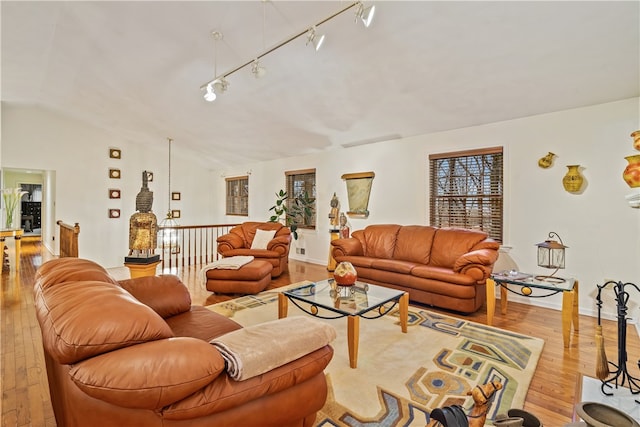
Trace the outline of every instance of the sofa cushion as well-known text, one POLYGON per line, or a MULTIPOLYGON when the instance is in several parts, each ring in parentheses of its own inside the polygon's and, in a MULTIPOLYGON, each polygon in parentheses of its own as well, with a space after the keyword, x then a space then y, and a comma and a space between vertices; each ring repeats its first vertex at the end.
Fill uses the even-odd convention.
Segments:
POLYGON ((200 339, 207 342, 219 336, 241 328, 241 326, 230 318, 214 312, 202 306, 192 306, 189 311, 166 319, 166 321, 175 336, 188 337, 192 337, 200 339))
POLYGON ((430 264, 439 267, 453 268, 455 261, 462 255, 470 251, 478 243, 487 238, 487 233, 473 230, 454 228, 441 228, 436 231, 431 252, 430 264))
POLYGON ((188 311, 191 306, 191 298, 188 290, 186 286, 177 276, 168 274, 164 275, 139 277, 132 279, 122 280, 118 283, 138 300, 151 308, 162 317, 167 318, 188 311))
MULTIPOLYGON (((364 240, 363 243, 364 255, 368 257, 381 258, 392 258, 394 253, 397 235, 398 232, 401 227, 400 225, 373 225, 366 227, 363 231, 362 236, 364 240)), ((354 237, 356 237, 357 233, 354 233, 354 237)))
POLYGON ((91 260, 67 257, 50 260, 43 264, 37 271, 35 277, 36 282, 39 282, 40 287, 45 288, 62 283, 80 280, 91 280, 114 284, 119 284, 103 267, 91 260))
POLYGON ((276 230, 268 230, 256 229, 254 237, 250 249, 267 249, 268 243, 275 237, 276 230))
POLYGON ((65 283, 45 289, 36 289, 36 313, 41 325, 44 347, 59 364, 71 364, 102 353, 148 341, 166 338, 173 336, 172 331, 163 319, 149 307, 143 304, 122 288, 109 283, 93 281, 78 281, 65 283))
POLYGON ((429 264, 430 258, 430 254, 436 230, 436 228, 428 226, 423 226, 414 225, 410 226, 405 226, 401 227, 397 235, 397 239, 393 259, 409 261, 421 264, 429 264))
POLYGON ((410 274, 413 268, 420 264, 413 262, 389 259, 373 259, 370 267, 380 270, 390 271, 405 274, 410 274))
POLYGON ((206 342, 191 338, 172 338, 144 343, 93 357, 74 365, 68 373, 76 385, 89 396, 123 407, 156 410, 190 395, 210 383, 224 370, 225 364, 221 354, 206 342))
POLYGON ((447 283, 463 285, 475 285, 476 281, 473 277, 463 274, 454 272, 448 268, 429 266, 417 266, 410 271, 412 276, 418 277, 426 279, 431 279, 447 283))

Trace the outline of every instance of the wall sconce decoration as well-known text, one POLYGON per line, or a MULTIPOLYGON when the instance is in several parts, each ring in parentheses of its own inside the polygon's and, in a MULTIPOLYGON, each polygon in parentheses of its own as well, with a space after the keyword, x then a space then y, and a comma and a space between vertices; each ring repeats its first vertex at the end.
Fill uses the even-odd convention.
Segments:
POLYGON ((563 178, 562 182, 564 187, 567 192, 574 193, 579 193, 583 185, 584 179, 579 170, 580 165, 567 165, 568 170, 563 178))
POLYGON ((368 205, 373 179, 375 176, 375 172, 362 172, 360 173, 343 174, 341 178, 346 181, 349 206, 348 216, 358 218, 366 218, 369 216, 368 205))
POLYGON ((171 200, 176 201, 180 201, 181 199, 181 193, 179 192, 172 192, 171 195, 171 200))
POLYGON ((541 280, 558 283, 562 283, 566 280, 554 276, 559 269, 565 269, 565 249, 568 247, 563 244, 562 240, 558 234, 554 232, 550 232, 547 239, 543 242, 536 244, 537 248, 537 266, 555 270, 549 275, 541 275, 535 276, 536 279, 541 280), (559 240, 553 240, 554 237, 559 240))
POLYGON ((120 209, 109 209, 108 214, 109 218, 116 219, 116 218, 120 218, 121 214, 120 213, 120 209))
MULTIPOLYGON (((630 188, 636 188, 640 187, 640 154, 625 156, 628 163, 622 175, 624 180, 630 188)), ((630 135, 634 140, 633 146, 636 150, 640 151, 640 130, 634 132, 630 135)))
POLYGON ((112 168, 110 168, 109 171, 109 178, 114 179, 119 179, 121 178, 121 174, 120 169, 112 168))
POLYGON ((172 210, 171 211, 171 217, 175 219, 181 217, 181 211, 179 210, 174 210, 176 209, 172 210))
POLYGON ((121 150, 117 148, 110 148, 109 151, 109 157, 113 159, 120 159, 121 157, 121 150))
POLYGON ((153 172, 149 171, 146 172, 147 176, 147 182, 152 182, 153 180, 153 174, 154 176, 153 172))
POLYGON ((548 168, 552 165, 555 154, 551 152, 547 152, 549 153, 538 160, 538 166, 544 169, 548 168))
POLYGON ((109 189, 109 199, 120 199, 121 197, 121 191, 118 189, 109 189))

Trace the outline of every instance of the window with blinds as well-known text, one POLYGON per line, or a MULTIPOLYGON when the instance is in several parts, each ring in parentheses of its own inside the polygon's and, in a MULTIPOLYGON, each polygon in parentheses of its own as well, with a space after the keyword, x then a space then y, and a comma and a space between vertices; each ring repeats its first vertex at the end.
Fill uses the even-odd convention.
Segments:
POLYGON ((313 206, 313 215, 310 217, 300 217, 296 218, 297 224, 299 228, 306 228, 313 229, 316 225, 315 205, 316 193, 316 173, 315 169, 308 169, 304 170, 291 171, 285 172, 286 180, 286 189, 288 197, 287 202, 287 208, 289 212, 293 212, 292 208, 295 198, 302 196, 306 193, 308 197, 314 199, 313 206))
POLYGON ((458 227, 484 230, 492 238, 499 242, 503 241, 503 151, 502 146, 484 149, 429 155, 430 177, 430 225, 438 227, 458 227))
POLYGON ((225 178, 226 184, 226 215, 233 215, 248 216, 248 196, 249 192, 248 183, 248 176, 240 176, 242 177, 225 178))

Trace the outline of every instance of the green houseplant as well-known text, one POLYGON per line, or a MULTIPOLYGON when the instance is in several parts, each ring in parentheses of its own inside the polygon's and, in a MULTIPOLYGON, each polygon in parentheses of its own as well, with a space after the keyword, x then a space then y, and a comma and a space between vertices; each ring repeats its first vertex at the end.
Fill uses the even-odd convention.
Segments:
POLYGON ((287 207, 288 193, 282 189, 276 193, 276 203, 268 210, 273 212, 269 220, 271 222, 281 222, 289 228, 294 239, 297 240, 298 236, 297 230, 300 225, 306 225, 314 215, 315 198, 310 197, 308 193, 304 191, 292 198, 290 205, 287 207))

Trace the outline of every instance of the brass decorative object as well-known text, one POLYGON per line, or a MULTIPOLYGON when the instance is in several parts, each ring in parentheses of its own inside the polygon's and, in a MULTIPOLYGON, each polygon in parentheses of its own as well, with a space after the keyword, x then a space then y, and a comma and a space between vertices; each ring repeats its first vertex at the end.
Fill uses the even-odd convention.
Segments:
POLYGON ((568 170, 564 177, 562 181, 564 187, 567 192, 574 193, 578 193, 582 189, 584 178, 581 174, 579 169, 581 165, 567 165, 568 170))
POLYGON ((555 154, 551 152, 547 152, 549 153, 547 154, 538 160, 538 166, 545 169, 550 167, 552 165, 555 154))
POLYGON ((152 211, 153 197, 153 192, 148 189, 148 171, 142 171, 142 186, 136 197, 136 212, 130 217, 129 224, 129 254, 125 259, 125 263, 135 263, 148 264, 159 260, 159 255, 154 255, 157 244, 157 220, 155 215, 152 211))

